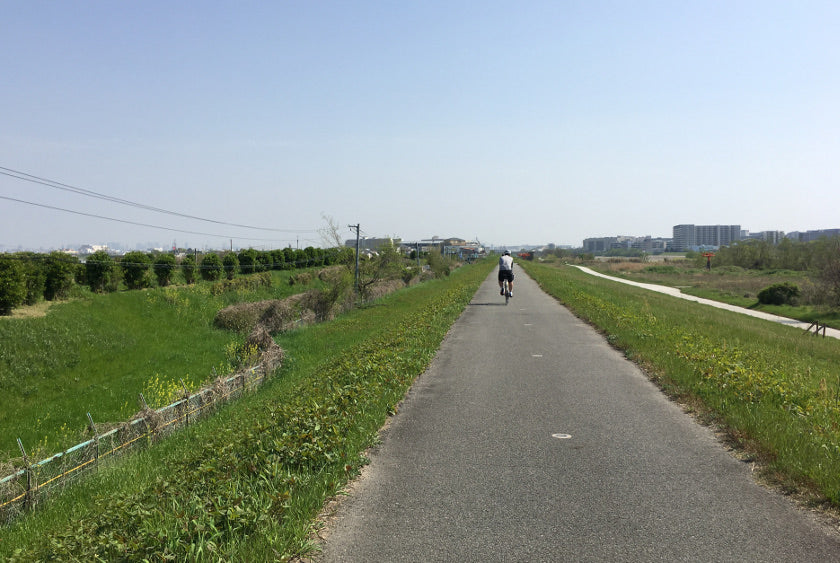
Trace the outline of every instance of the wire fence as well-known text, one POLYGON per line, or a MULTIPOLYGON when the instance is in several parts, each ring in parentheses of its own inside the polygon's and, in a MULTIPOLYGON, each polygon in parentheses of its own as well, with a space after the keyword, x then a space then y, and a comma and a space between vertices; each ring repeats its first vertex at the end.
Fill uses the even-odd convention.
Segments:
POLYGON ((143 395, 138 396, 143 409, 128 422, 100 434, 90 414, 88 413, 88 428, 93 438, 40 461, 29 460, 20 439, 18 445, 23 456, 23 468, 0 479, 0 524, 7 524, 24 512, 32 510, 47 500, 52 492, 63 489, 83 475, 97 468, 101 462, 116 455, 153 442, 179 428, 208 415, 222 404, 238 397, 262 382, 273 366, 260 365, 244 370, 225 378, 219 377, 213 384, 191 395, 184 384, 184 396, 179 400, 157 410, 150 409, 146 404, 143 395))

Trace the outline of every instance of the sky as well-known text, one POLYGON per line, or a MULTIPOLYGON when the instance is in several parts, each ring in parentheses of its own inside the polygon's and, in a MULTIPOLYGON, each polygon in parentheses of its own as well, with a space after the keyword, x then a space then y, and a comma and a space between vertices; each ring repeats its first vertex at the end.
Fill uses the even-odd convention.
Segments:
POLYGON ((840 228, 840 3, 833 1, 508 1, 338 2, 261 1, 145 2, 5 0, 0 33, 0 248, 55 248, 83 244, 156 244, 203 248, 276 248, 326 245, 321 231, 335 224, 342 238, 354 238, 357 223, 363 236, 394 236, 410 242, 435 236, 477 239, 485 245, 549 244, 580 246, 585 238, 621 235, 671 237, 674 224, 738 224, 749 231, 840 228))

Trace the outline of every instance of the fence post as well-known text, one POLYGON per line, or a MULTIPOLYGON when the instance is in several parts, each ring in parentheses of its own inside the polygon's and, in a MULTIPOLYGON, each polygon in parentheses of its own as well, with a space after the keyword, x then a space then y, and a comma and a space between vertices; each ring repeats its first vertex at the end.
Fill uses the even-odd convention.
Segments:
POLYGON ((184 390, 185 396, 184 394, 185 408, 185 424, 189 426, 189 417, 191 404, 190 403, 190 394, 187 387, 184 382, 182 378, 178 378, 184 390))
POLYGON ((26 466, 26 474, 27 478, 26 489, 24 500, 24 508, 30 510, 34 508, 35 500, 35 495, 37 491, 37 481, 33 469, 20 438, 17 438, 18 445, 23 457, 24 463, 26 466))
POLYGON ((95 444, 95 459, 96 465, 98 468, 98 464, 100 452, 100 447, 99 436, 96 427, 92 418, 90 412, 86 413, 90 428, 94 436, 95 444))
POLYGON ((142 392, 139 395, 139 399, 140 405, 143 410, 142 420, 145 427, 148 438, 149 441, 153 441, 154 437, 153 435, 154 433, 153 429, 149 421, 148 413, 150 410, 144 396, 142 392))

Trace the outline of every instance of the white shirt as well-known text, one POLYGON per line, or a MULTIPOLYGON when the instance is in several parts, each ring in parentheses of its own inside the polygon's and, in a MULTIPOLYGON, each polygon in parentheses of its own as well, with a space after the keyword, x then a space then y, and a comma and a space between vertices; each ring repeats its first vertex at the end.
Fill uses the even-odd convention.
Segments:
POLYGON ((502 255, 499 260, 499 269, 501 270, 512 271, 513 267, 513 258, 508 255, 502 255))

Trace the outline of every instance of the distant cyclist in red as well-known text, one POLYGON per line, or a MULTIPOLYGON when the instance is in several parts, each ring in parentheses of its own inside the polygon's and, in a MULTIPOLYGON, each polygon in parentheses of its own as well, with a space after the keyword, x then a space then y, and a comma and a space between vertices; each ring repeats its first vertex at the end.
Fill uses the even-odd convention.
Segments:
POLYGON ((514 279, 513 268, 514 262, 509 250, 505 250, 503 255, 500 257, 499 262, 498 281, 500 288, 500 295, 504 295, 503 281, 507 278, 509 287, 510 297, 513 297, 513 283, 514 279))

